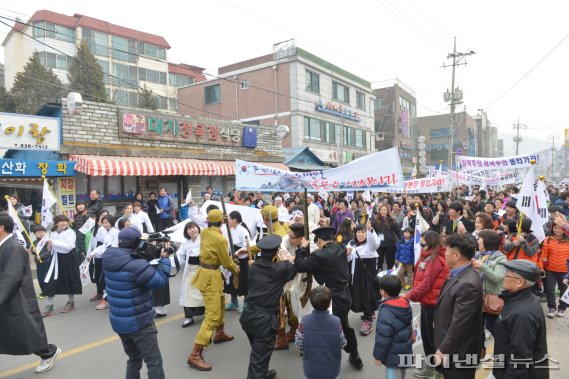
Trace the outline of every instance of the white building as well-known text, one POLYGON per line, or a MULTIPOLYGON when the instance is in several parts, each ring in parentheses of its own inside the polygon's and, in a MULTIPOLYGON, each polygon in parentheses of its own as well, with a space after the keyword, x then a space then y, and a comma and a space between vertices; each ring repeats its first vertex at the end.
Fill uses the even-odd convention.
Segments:
POLYGON ((136 106, 138 102, 138 88, 145 86, 158 95, 160 109, 177 110, 176 102, 167 99, 177 100, 177 87, 205 80, 202 68, 185 64, 175 64, 167 61, 167 50, 171 47, 164 37, 147 33, 121 26, 80 14, 69 16, 45 10, 35 12, 28 22, 17 22, 4 40, 5 84, 7 90, 11 89, 17 73, 23 71, 25 65, 32 54, 37 52, 42 63, 51 68, 63 83, 68 83, 67 71, 76 53, 77 47, 82 41, 86 41, 106 74, 104 78, 109 98, 119 104, 136 106))

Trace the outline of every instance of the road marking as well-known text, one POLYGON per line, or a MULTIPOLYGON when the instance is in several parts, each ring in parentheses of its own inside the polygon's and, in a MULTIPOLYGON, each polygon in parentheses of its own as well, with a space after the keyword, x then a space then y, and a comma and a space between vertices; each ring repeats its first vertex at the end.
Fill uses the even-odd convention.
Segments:
MULTIPOLYGON (((104 338, 64 351, 57 359, 57 361, 79 354, 97 347, 109 344, 121 340, 117 334, 109 337, 104 338)), ((5 370, 0 372, 0 378, 5 378, 26 371, 33 369, 38 365, 37 361, 5 370)), ((168 323, 182 319, 184 316, 183 312, 164 319, 155 321, 156 326, 158 327, 168 323)))

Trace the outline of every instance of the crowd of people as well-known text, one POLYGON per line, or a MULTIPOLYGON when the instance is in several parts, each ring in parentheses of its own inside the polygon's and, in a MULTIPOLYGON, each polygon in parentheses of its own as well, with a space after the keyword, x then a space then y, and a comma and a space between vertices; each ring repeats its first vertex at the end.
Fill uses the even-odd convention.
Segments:
MULTIPOLYGON (((36 372, 48 371, 61 350, 47 343, 42 317, 54 316, 56 294, 68 296, 61 313, 73 312, 76 296, 83 293, 79 267, 86 259, 89 264, 89 275, 97 290, 90 299, 99 311, 109 310, 111 323, 128 356, 127 377, 135 377, 145 361, 151 378, 163 378, 164 373, 153 319, 167 316, 166 306, 170 304, 169 277, 172 251, 183 267, 179 303, 184 313, 183 329, 202 321, 187 364, 205 372, 214 367, 204 359, 203 350, 211 343, 229 342, 235 338, 224 329, 225 312, 236 312, 252 347, 247 378, 273 378, 277 373, 268 367, 273 350, 288 349, 291 342, 303 351, 304 374, 309 378, 332 378, 340 375, 341 349, 349 353, 349 362, 355 369, 363 369, 356 333, 348 321, 349 312, 361 314, 360 337, 365 338, 375 330, 373 357, 377 365, 384 365, 389 377, 403 378, 407 369, 414 366, 412 345, 419 333, 426 361, 413 373, 416 378, 473 378, 477 366, 485 357, 485 341, 494 338, 494 355, 501 356, 503 363, 492 371, 496 378, 524 377, 547 378, 547 348, 544 317, 562 318, 568 305, 556 298, 567 290, 569 258, 569 188, 548 187, 550 222, 543 226, 547 238, 540 242, 532 230, 532 222, 516 209, 518 189, 514 185, 498 191, 462 186, 449 193, 403 195, 359 193, 242 193, 236 190, 228 193, 229 203, 259 209, 259 217, 253 231, 238 210, 225 215, 213 203, 202 212, 196 203, 216 199, 210 186, 199 200, 191 199, 179 220, 165 187, 146 199, 138 192, 134 201, 123 205, 112 215, 106 210, 99 191, 91 190, 89 203, 77 203, 74 220, 57 214, 47 242, 39 252, 33 249, 48 231, 40 225, 25 226, 37 241, 24 247, 9 240, 14 222, 5 214, 0 214, 0 318, 7 320, 15 296, 23 296, 30 307, 38 334, 33 341, 10 345, 14 338, 0 322, 0 354, 37 354, 43 359, 36 372), (182 221, 184 241, 178 245, 164 244, 152 264, 132 254, 144 234, 167 229, 182 221), (40 293, 34 294, 28 260, 21 257, 28 253, 34 254, 40 293), (415 226, 419 214, 429 228, 420 235, 420 253, 416 251, 415 226), (411 302, 420 304, 419 329, 413 327, 411 302), (44 309, 40 313, 37 299, 45 299, 44 309), (515 364, 520 359, 530 360, 528 365, 515 364), (547 303, 547 313, 542 312, 541 303, 547 303), (16 295, 17 283, 25 289, 16 295)), ((9 199, 17 210, 23 208, 15 194, 9 199)))

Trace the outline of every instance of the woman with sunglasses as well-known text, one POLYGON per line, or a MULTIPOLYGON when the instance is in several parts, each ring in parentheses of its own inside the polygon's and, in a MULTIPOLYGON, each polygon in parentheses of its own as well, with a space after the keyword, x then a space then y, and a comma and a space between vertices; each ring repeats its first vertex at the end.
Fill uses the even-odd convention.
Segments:
MULTIPOLYGON (((440 235, 437 232, 429 230, 420 237, 421 254, 415 266, 415 273, 413 287, 411 291, 403 295, 407 299, 414 302, 419 302, 421 306, 420 321, 423 348, 426 356, 433 355, 436 351, 434 345, 434 314, 436 302, 442 287, 449 275, 449 268, 445 259, 445 250, 442 246, 440 235)), ((434 377, 436 373, 435 369, 429 365, 427 365, 414 374, 418 377, 434 377)))

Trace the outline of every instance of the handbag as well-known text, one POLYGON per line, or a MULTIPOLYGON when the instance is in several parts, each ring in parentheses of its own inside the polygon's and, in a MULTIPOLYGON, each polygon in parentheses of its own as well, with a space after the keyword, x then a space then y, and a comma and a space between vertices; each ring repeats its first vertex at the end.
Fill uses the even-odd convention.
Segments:
POLYGON ((489 315, 498 316, 501 312, 504 305, 504 300, 499 297, 498 295, 494 294, 485 294, 483 304, 483 311, 489 315))

